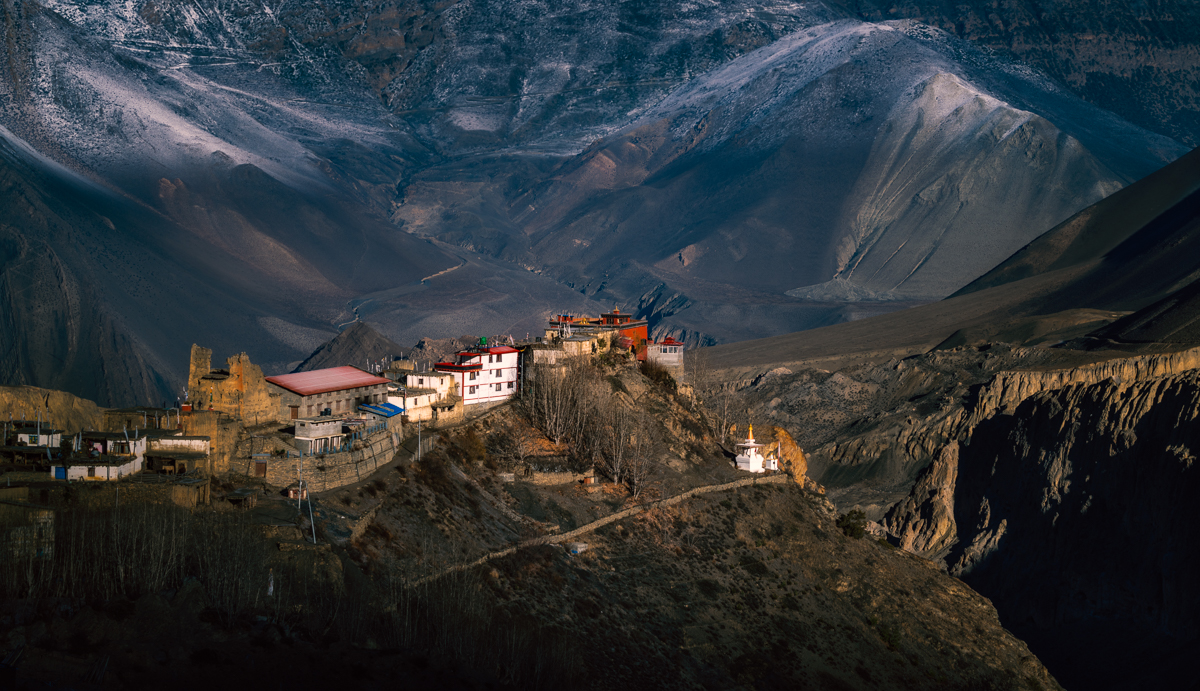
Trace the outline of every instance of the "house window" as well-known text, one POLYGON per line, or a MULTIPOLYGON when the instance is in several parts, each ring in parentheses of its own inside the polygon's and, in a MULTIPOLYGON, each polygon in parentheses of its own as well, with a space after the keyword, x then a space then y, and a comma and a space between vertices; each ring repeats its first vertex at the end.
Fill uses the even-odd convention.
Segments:
POLYGON ((89 466, 87 469, 87 476, 90 478, 96 477, 96 470, 94 466, 89 466))
POLYGON ((495 386, 495 390, 497 391, 501 391, 502 385, 501 383, 496 383, 495 386))
POLYGON ((511 381, 507 383, 507 388, 510 389, 510 390, 514 388, 514 382, 511 382, 511 381))
POLYGON ((475 380, 476 378, 476 374, 475 372, 471 372, 469 375, 469 380, 475 380))
POLYGON ((306 409, 306 416, 310 418, 313 414, 313 407, 312 405, 308 405, 306 409))
POLYGON ((34 446, 39 445, 39 435, 35 434, 31 434, 27 436, 29 440, 29 445, 34 446))
POLYGON ((498 378, 499 377, 501 376, 501 370, 497 369, 498 370, 494 370, 494 377, 498 378))
POLYGON ((469 388, 469 393, 471 394, 475 394, 477 390, 478 386, 472 386, 470 387, 469 388))
POLYGON ((422 378, 418 378, 418 384, 419 386, 424 384, 424 379, 422 378))

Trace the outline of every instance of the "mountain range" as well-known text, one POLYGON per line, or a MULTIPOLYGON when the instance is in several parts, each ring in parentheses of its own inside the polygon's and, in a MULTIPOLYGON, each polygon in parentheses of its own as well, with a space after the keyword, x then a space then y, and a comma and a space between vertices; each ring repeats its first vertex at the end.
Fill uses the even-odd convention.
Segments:
POLYGON ((910 20, 863 21, 840 5, 676 2, 606 4, 466 1, 415 4, 147 2, 129 4, 62 1, 6 6, 0 102, 4 258, 0 308, 5 381, 66 389, 110 405, 173 398, 181 384, 188 345, 203 341, 221 354, 245 350, 269 372, 283 371, 358 318, 398 343, 470 333, 534 333, 552 311, 595 312, 619 305, 693 345, 776 335, 909 307, 954 293, 1054 225, 1180 156, 1187 147, 1105 111, 1019 61, 910 20))

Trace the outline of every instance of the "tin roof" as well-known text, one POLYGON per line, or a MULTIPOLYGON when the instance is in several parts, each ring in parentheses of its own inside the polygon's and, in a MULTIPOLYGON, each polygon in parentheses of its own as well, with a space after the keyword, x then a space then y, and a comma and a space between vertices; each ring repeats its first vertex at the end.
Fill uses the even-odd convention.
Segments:
POLYGON ((359 410, 363 410, 385 417, 392 417, 403 413, 404 409, 389 403, 381 403, 377 404, 363 404, 359 406, 359 410))
POLYGON ((373 375, 353 366, 344 366, 332 368, 265 377, 265 380, 302 396, 306 396, 369 386, 392 383, 388 379, 373 375))

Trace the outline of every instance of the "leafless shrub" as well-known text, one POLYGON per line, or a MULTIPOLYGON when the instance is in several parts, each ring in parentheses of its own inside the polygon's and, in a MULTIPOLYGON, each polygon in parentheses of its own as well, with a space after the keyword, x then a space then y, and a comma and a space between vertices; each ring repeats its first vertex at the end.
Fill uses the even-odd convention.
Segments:
POLYGON ((583 359, 573 359, 557 365, 535 365, 530 367, 527 373, 527 380, 523 383, 519 404, 530 422, 556 444, 569 443, 579 443, 593 418, 596 407, 596 392, 602 388, 598 372, 583 359))
POLYGON ((705 413, 706 420, 710 428, 721 443, 725 443, 729 437, 731 427, 744 421, 746 404, 743 397, 727 385, 716 380, 707 351, 702 348, 685 351, 684 358, 685 371, 694 392, 705 413))
POLYGON ((507 462, 508 466, 525 464, 528 458, 535 453, 539 436, 536 430, 524 420, 518 419, 503 428, 493 435, 489 446, 490 456, 507 462))

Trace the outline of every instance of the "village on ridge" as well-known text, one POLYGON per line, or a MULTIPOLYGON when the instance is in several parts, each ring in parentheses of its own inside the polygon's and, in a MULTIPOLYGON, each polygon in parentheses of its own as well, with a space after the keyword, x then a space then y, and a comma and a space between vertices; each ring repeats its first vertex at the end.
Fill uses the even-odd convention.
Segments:
MULTIPOLYGON (((640 362, 656 363, 677 381, 684 381, 684 344, 669 337, 659 342, 648 340, 647 322, 615 309, 598 317, 557 314, 548 321, 542 336, 517 343, 510 337, 481 339, 444 362, 428 363, 393 357, 359 367, 350 365, 265 377, 244 353, 229 357, 224 368, 212 367, 212 350, 193 344, 186 393, 175 407, 139 407, 103 410, 103 429, 66 434, 42 418, 7 421, 0 456, 12 469, 5 477, 27 483, 119 481, 125 492, 157 493, 184 507, 211 503, 215 477, 240 475, 261 480, 294 499, 358 482, 392 461, 401 446, 416 437, 415 455, 428 448, 429 430, 454 425, 516 396, 532 371, 551 371, 607 351, 624 351, 640 362)), ((736 468, 756 473, 778 470, 777 461, 754 440, 751 436, 737 445, 736 468)), ((0 510, 24 512, 39 510, 27 486, 0 489, 0 510)), ((259 492, 252 488, 236 488, 222 495, 227 502, 253 507, 259 492)), ((31 533, 31 548, 41 542, 31 533)))

